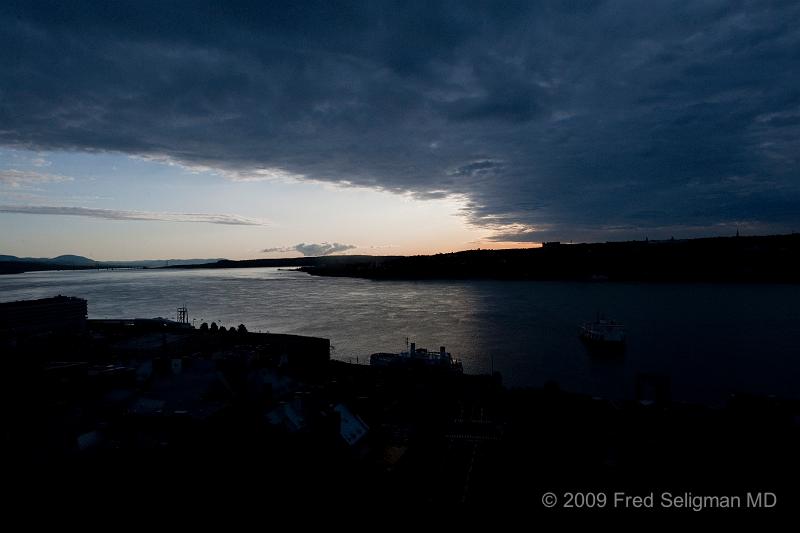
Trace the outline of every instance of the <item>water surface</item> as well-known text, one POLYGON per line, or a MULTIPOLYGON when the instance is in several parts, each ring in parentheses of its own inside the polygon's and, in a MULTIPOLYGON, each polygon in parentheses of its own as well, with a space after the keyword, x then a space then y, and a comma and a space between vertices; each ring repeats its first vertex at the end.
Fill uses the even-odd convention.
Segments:
POLYGON ((331 339, 334 358, 363 363, 375 351, 400 351, 407 337, 432 350, 442 345, 463 360, 465 372, 487 372, 494 366, 508 385, 537 386, 554 379, 565 389, 614 398, 630 398, 638 372, 652 372, 670 375, 674 398, 711 403, 723 401, 731 392, 741 391, 797 397, 800 374, 800 285, 673 284, 481 281, 430 281, 410 282, 314 277, 303 273, 267 268, 255 269, 90 271, 39 272, 0 277, 0 301, 66 295, 87 298, 90 318, 175 317, 176 308, 186 303, 191 319, 233 326, 244 323, 250 330, 320 336, 331 339), (576 336, 578 323, 592 318, 599 310, 627 324, 630 340, 624 357, 610 360, 591 357, 576 336))

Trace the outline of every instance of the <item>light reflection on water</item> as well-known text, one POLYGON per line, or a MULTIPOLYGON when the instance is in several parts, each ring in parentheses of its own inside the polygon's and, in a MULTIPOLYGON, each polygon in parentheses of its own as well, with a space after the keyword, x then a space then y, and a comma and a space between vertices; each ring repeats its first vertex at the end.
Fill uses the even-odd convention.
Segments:
POLYGON ((670 374, 675 398, 717 403, 732 391, 741 390, 797 397, 800 374, 800 308, 800 285, 646 284, 468 281, 380 282, 345 278, 320 278, 293 271, 262 269, 40 272, 0 277, 0 302, 62 294, 87 298, 91 318, 150 317, 174 317, 177 306, 187 304, 190 318, 230 326, 245 323, 250 330, 321 336, 332 340, 334 358, 363 362, 375 351, 397 351, 404 348, 406 337, 432 350, 444 345, 463 360, 466 372, 488 372, 493 362, 507 384, 538 386, 548 380, 557 380, 564 389, 624 399, 632 395, 636 373, 645 371, 670 374), (600 360, 588 356, 575 334, 579 321, 592 318, 598 309, 626 323, 630 338, 624 359, 600 360))

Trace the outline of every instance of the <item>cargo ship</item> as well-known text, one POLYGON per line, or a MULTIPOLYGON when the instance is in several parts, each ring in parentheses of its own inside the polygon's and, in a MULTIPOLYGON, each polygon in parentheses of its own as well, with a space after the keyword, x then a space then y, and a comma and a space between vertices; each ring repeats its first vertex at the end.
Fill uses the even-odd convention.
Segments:
POLYGON ((604 346, 623 346, 626 339, 626 329, 624 325, 611 319, 602 318, 598 316, 596 320, 582 323, 579 328, 579 337, 588 344, 604 346))
POLYGON ((381 367, 437 368, 458 373, 463 373, 463 367, 461 361, 455 358, 448 352, 444 346, 440 347, 439 351, 430 351, 425 348, 417 348, 415 343, 412 342, 406 351, 398 353, 387 353, 383 352, 373 353, 370 357, 370 365, 381 367))

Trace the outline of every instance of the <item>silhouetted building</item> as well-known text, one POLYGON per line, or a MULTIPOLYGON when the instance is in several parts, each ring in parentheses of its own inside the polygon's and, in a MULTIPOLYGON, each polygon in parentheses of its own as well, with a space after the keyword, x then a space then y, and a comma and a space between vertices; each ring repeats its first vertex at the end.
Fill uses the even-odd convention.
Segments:
POLYGON ((59 296, 51 298, 0 303, 0 335, 11 335, 19 337, 59 333, 82 333, 86 331, 87 323, 87 300, 75 297, 59 296))
POLYGON ((266 355, 277 357, 281 367, 297 370, 325 370, 330 359, 330 339, 284 334, 250 334, 259 337, 263 350, 266 355))

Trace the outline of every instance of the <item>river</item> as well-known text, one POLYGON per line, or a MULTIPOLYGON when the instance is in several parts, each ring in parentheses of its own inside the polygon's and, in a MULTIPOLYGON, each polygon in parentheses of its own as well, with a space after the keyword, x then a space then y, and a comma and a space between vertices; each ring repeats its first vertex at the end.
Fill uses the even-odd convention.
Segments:
POLYGON ((465 373, 500 372, 508 386, 539 386, 552 379, 566 390, 619 399, 632 398, 637 373, 650 372, 670 376, 673 399, 718 404, 733 392, 740 391, 796 398, 800 395, 800 285, 604 283, 505 281, 375 281, 347 278, 314 277, 301 272, 264 268, 248 269, 91 271, 40 272, 0 276, 0 301, 47 297, 59 294, 87 298, 90 318, 175 317, 177 307, 185 304, 197 326, 204 321, 230 326, 244 323, 249 330, 329 337, 333 358, 365 364, 371 352, 404 350, 407 336, 419 346, 437 350, 441 344, 463 361, 465 373), (615 358, 592 357, 576 336, 579 322, 593 318, 598 311, 627 324, 628 344, 624 356, 615 358))

